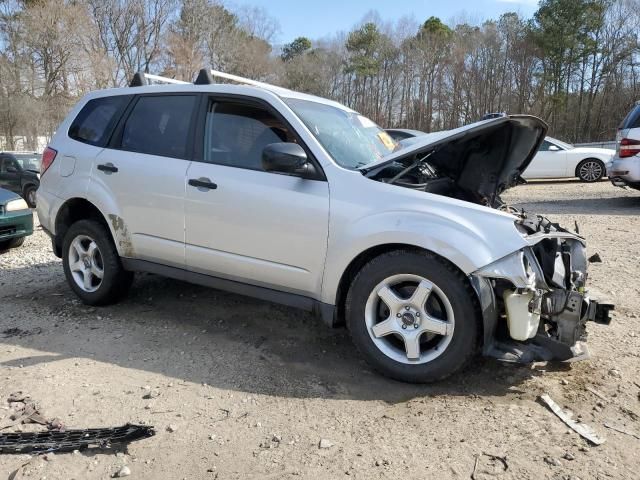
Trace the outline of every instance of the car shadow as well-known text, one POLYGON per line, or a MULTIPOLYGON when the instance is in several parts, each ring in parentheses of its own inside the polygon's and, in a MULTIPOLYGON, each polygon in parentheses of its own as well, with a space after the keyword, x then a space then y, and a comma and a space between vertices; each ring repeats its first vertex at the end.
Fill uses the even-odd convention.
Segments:
POLYGON ((59 261, 12 270, 10 277, 26 276, 35 280, 29 281, 29 293, 17 297, 10 278, 0 276, 0 305, 13 304, 10 317, 0 315, 0 343, 28 348, 40 353, 0 362, 5 367, 29 367, 72 358, 86 358, 127 368, 153 372, 189 382, 250 393, 306 398, 321 398, 379 400, 390 403, 404 402, 413 398, 434 395, 468 396, 473 395, 503 396, 509 393, 526 394, 516 386, 539 372, 529 367, 501 363, 480 357, 463 371, 448 379, 432 385, 412 385, 387 379, 371 370, 356 351, 345 328, 330 329, 309 313, 278 305, 147 274, 138 275, 129 296, 119 304, 99 308, 87 307, 79 302, 66 284, 59 261))

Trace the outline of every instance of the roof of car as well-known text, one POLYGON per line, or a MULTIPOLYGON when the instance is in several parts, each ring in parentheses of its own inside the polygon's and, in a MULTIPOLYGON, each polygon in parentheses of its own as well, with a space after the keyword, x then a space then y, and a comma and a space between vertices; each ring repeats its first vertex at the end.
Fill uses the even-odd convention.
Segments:
POLYGON ((353 112, 353 110, 337 102, 321 97, 298 92, 275 86, 271 86, 268 88, 246 85, 223 84, 219 83, 200 85, 186 83, 184 84, 173 84, 151 85, 98 90, 87 94, 86 99, 97 98, 106 96, 157 93, 184 93, 197 92, 222 93, 233 94, 264 98, 265 93, 283 99, 294 99, 305 100, 331 106, 349 112, 353 112))

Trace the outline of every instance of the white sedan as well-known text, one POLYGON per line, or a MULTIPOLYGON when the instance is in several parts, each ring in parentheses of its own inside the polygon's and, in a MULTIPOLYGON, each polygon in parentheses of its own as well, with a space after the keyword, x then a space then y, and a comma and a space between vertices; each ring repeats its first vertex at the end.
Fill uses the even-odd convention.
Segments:
POLYGON ((538 152, 521 177, 527 179, 577 177, 584 182, 594 182, 602 179, 606 174, 608 165, 612 160, 615 150, 589 147, 577 147, 550 137, 546 137, 538 152))

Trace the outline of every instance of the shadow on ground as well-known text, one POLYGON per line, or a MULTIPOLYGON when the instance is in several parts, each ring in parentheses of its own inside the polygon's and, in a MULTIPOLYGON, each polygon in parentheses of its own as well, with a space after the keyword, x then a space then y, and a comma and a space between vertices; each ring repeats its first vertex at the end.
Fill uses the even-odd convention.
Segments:
POLYGON ((93 309, 79 303, 66 284, 59 263, 52 262, 49 275, 34 276, 32 269, 43 270, 43 264, 12 270, 11 276, 29 275, 36 279, 30 284, 29 295, 16 297, 17 289, 0 288, 0 305, 13 305, 5 310, 13 313, 0 316, 0 342, 42 351, 35 355, 7 360, 0 365, 26 367, 73 358, 86 358, 123 367, 158 373, 177 379, 245 392, 301 398, 346 398, 380 400, 393 403, 430 395, 502 395, 519 392, 516 385, 537 372, 525 367, 506 365, 480 358, 464 371, 450 379, 430 386, 404 384, 387 379, 370 370, 355 350, 345 328, 329 329, 310 314, 286 307, 150 275, 138 275, 128 298, 116 305, 93 309))

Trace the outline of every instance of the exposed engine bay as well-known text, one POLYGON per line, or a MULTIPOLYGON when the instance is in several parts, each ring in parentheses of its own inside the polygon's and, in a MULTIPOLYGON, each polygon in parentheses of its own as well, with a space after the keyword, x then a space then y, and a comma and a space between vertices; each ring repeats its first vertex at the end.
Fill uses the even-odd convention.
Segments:
POLYGON ((508 174, 502 167, 509 164, 508 155, 499 169, 470 167, 470 163, 482 157, 481 165, 487 166, 485 154, 496 150, 487 146, 496 139, 491 135, 489 139, 478 137, 436 146, 432 149, 404 157, 371 170, 365 174, 373 180, 491 207, 514 215, 516 228, 527 240, 530 246, 484 268, 471 277, 482 304, 485 327, 484 353, 508 361, 564 360, 586 358, 586 321, 593 321, 608 324, 611 304, 597 302, 589 298, 586 288, 588 262, 585 239, 576 232, 572 232, 542 216, 528 213, 505 204, 499 194, 513 185, 526 182, 519 177, 528 162, 515 169, 515 163, 507 168, 508 174), (452 161, 455 155, 462 155, 463 160, 452 161))

